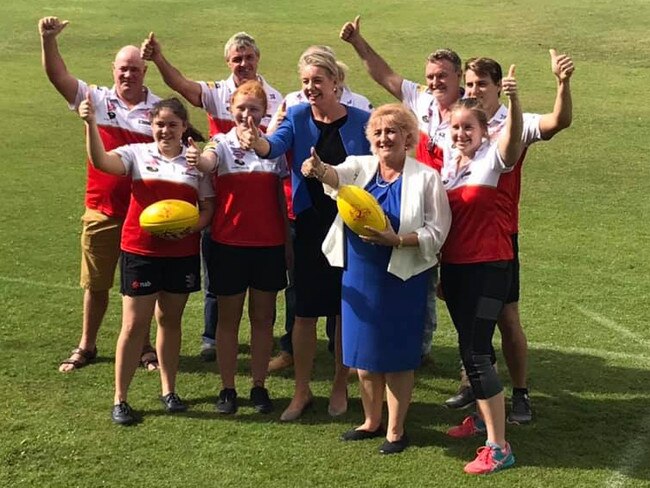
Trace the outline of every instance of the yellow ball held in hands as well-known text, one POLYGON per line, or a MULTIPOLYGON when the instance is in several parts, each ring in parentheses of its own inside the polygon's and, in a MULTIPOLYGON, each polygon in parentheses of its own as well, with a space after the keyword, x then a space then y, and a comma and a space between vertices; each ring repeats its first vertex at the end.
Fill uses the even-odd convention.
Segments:
POLYGON ((167 199, 153 203, 144 209, 139 218, 140 227, 144 230, 154 235, 161 235, 169 233, 176 233, 184 231, 196 225, 199 219, 199 213, 197 207, 184 200, 172 199, 167 199))
POLYGON ((338 189, 337 204, 338 212, 345 224, 354 232, 359 235, 366 236, 371 234, 364 226, 368 226, 377 230, 382 231, 386 229, 386 220, 385 215, 381 207, 375 198, 368 192, 360 187, 352 185, 344 185, 338 189))

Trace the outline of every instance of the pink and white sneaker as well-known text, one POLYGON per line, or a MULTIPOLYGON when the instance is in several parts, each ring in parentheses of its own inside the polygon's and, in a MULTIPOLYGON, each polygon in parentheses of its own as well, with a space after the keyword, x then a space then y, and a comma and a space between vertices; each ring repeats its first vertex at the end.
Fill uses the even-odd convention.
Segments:
POLYGON ((489 474, 504 469, 508 468, 514 465, 515 459, 508 442, 504 449, 493 443, 486 441, 485 446, 481 447, 477 450, 477 457, 471 462, 464 467, 464 471, 469 474, 489 474))

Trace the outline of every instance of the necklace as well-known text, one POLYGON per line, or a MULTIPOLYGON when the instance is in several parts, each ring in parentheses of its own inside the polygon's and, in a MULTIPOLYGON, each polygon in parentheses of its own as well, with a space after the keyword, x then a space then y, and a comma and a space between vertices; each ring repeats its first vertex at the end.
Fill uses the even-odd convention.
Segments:
POLYGON ((381 188, 385 188, 389 186, 393 183, 398 180, 402 173, 398 174, 398 177, 391 181, 387 181, 382 178, 380 176, 380 170, 378 169, 376 173, 376 185, 381 188), (384 183, 380 182, 380 178, 381 178, 381 179, 384 183))

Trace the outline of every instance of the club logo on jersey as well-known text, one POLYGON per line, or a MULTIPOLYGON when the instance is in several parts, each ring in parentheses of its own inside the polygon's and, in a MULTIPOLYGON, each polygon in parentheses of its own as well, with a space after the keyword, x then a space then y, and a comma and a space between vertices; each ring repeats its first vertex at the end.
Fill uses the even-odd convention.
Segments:
POLYGON ((234 163, 239 166, 245 166, 246 163, 241 159, 236 159, 238 158, 234 159, 234 163))
POLYGON ((160 170, 156 167, 150 166, 146 166, 145 169, 150 172, 152 172, 154 173, 159 171, 160 170))
POLYGON ((110 120, 112 120, 116 118, 116 113, 112 111, 108 111, 110 112, 107 112, 107 115, 110 120))
MULTIPOLYGON (((231 145, 231 151, 233 155, 236 160, 240 160, 244 158, 246 154, 246 152, 242 149, 238 147, 232 147, 231 145)), ((241 162, 242 165, 246 163, 241 162)), ((239 163, 238 163, 236 164, 241 164, 239 163)))
POLYGON ((431 118, 427 115, 423 115, 425 116, 422 116, 422 121, 426 124, 428 124, 430 119, 431 118))

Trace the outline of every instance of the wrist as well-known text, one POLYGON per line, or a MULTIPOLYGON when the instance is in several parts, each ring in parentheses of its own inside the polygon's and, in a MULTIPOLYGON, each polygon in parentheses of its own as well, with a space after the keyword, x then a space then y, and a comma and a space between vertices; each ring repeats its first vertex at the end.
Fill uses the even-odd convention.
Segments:
POLYGON ((392 246, 400 250, 403 246, 404 248, 404 240, 402 236, 400 235, 396 235, 397 240, 394 246, 392 246))

